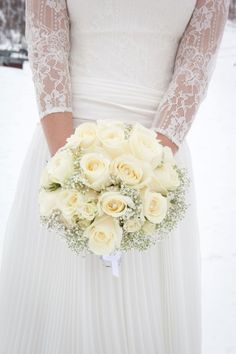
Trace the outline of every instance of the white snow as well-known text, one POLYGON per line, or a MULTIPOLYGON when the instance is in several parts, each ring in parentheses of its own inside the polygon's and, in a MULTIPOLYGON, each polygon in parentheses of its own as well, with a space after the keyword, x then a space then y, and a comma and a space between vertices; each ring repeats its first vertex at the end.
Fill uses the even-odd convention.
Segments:
MULTIPOLYGON (((236 322, 236 210, 235 204, 236 194, 236 92, 236 28, 229 23, 226 28, 212 79, 210 83, 207 96, 202 103, 194 122, 187 137, 191 150, 195 181, 200 233, 201 237, 203 289, 202 293, 203 339, 203 354, 236 354, 236 338, 235 334, 236 322)), ((0 141, 0 163, 1 167, 0 182, 0 213, 1 217, 0 230, 0 252, 4 235, 4 230, 16 187, 17 178, 38 117, 33 85, 29 66, 25 65, 24 70, 0 67, 0 112, 1 118, 0 141)))

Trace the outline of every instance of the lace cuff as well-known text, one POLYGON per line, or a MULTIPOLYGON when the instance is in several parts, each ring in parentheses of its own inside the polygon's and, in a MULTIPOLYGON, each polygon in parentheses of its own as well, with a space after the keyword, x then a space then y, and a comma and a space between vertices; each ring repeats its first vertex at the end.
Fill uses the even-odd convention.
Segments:
POLYGON ((180 41, 176 56, 173 74, 173 76, 166 91, 161 100, 152 124, 152 129, 165 135, 178 146, 180 146, 190 128, 201 102, 206 96, 209 83, 215 67, 218 50, 220 45, 228 15, 229 6, 230 0, 198 0, 188 24, 180 41))
POLYGON ((55 1, 53 0, 26 0, 26 19, 25 34, 28 47, 28 56, 33 78, 39 114, 40 119, 50 113, 67 111, 72 113, 71 94, 71 87, 69 67, 69 56, 70 44, 69 31, 70 27, 69 18, 67 10, 66 1, 62 0, 55 1))

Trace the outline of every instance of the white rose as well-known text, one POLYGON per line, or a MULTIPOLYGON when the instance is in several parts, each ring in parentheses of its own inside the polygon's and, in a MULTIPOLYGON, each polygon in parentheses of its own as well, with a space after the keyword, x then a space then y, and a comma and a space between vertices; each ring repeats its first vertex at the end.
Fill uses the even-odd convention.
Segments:
POLYGON ((64 189, 66 190, 61 190, 61 192, 58 198, 57 204, 59 209, 60 209, 65 220, 70 225, 75 223, 76 222, 76 218, 78 215, 78 210, 79 206, 83 203, 84 199, 83 194, 82 194, 75 190, 70 190, 64 189))
POLYGON ((53 182, 50 177, 48 173, 47 167, 44 167, 41 172, 40 179, 40 186, 44 187, 45 188, 49 188, 50 184, 53 182))
POLYGON ((88 220, 93 220, 95 217, 97 213, 97 206, 95 202, 84 202, 79 205, 77 209, 77 213, 79 217, 80 218, 88 220))
POLYGON ((125 222, 123 228, 124 226, 124 229, 128 232, 135 232, 140 230, 142 226, 143 222, 140 218, 136 217, 131 219, 130 219, 125 222))
POLYGON ((125 183, 135 188, 140 189, 148 185, 150 181, 151 177, 151 171, 152 173, 151 166, 147 163, 143 162, 137 159, 131 155, 121 155, 114 160, 111 164, 111 173, 119 178, 125 183))
POLYGON ((115 217, 119 217, 125 214, 126 211, 128 206, 131 207, 135 207, 134 203, 130 197, 126 196, 123 195, 118 192, 108 191, 110 192, 105 192, 100 195, 98 202, 98 208, 101 216, 102 212, 103 212, 108 215, 115 217))
POLYGON ((163 146, 159 143, 153 131, 150 131, 146 128, 142 127, 141 129, 139 125, 135 125, 135 127, 131 134, 129 138, 129 143, 130 149, 133 155, 139 159, 150 163, 153 168, 160 164, 162 160, 163 146))
POLYGON ((49 177, 52 181, 61 184, 65 181, 65 179, 69 177, 73 174, 74 170, 74 164, 73 157, 70 151, 66 150, 60 150, 53 156, 52 156, 47 165, 47 169, 49 177))
POLYGON ((81 145, 81 141, 82 139, 76 135, 75 134, 71 134, 66 140, 66 142, 65 147, 72 148, 72 149, 76 149, 80 147, 81 145))
POLYGON ((135 122, 134 124, 133 122, 133 131, 140 131, 145 133, 155 138, 156 136, 156 132, 151 129, 146 127, 140 123, 139 122, 135 122))
POLYGON ((85 149, 97 146, 98 144, 99 146, 99 141, 97 138, 97 127, 96 123, 92 122, 86 122, 77 126, 74 133, 75 137, 79 138, 80 140, 80 146, 85 149))
POLYGON ((110 160, 105 155, 99 152, 100 153, 94 153, 90 152, 92 153, 87 153, 81 158, 80 162, 80 166, 85 176, 84 183, 91 188, 98 191, 104 186, 105 186, 109 183, 110 171, 109 172, 110 160))
POLYGON ((144 216, 151 222, 155 224, 159 223, 163 220, 166 215, 168 208, 168 201, 166 197, 162 196, 162 194, 157 192, 149 191, 151 190, 146 189, 143 195, 143 202, 144 216))
POLYGON ((117 124, 109 125, 111 124, 106 124, 99 126, 97 132, 98 139, 99 139, 104 149, 109 155, 112 158, 114 158, 127 151, 128 151, 128 142, 125 138, 124 128, 121 126, 117 124))
POLYGON ((176 189, 180 184, 180 182, 179 177, 177 172, 174 168, 172 164, 168 162, 167 164, 167 162, 156 168, 153 172, 153 177, 152 179, 153 181, 152 185, 156 191, 165 192, 169 190, 171 191, 176 189))
POLYGON ((107 129, 105 128, 112 127, 116 127, 120 128, 124 130, 125 128, 125 123, 123 121, 112 119, 99 119, 95 122, 97 122, 97 129, 100 130, 107 129))
POLYGON ((100 194, 100 193, 97 192, 91 189, 89 189, 89 191, 88 189, 84 195, 84 199, 86 202, 90 202, 93 201, 93 202, 97 201, 97 199, 100 194))
POLYGON ((86 229, 91 223, 91 221, 86 219, 77 219, 76 224, 82 229, 86 229))
POLYGON ((118 220, 115 219, 110 216, 105 215, 100 217, 95 218, 94 222, 84 231, 84 236, 88 238, 88 248, 93 252, 98 255, 106 255, 114 251, 116 247, 120 247, 122 236, 122 229, 119 224, 118 220))
POLYGON ((154 233, 155 232, 155 228, 156 228, 155 224, 147 220, 146 219, 142 227, 142 228, 146 235, 150 235, 154 233))
POLYGON ((60 198, 61 188, 59 188, 56 190, 51 192, 43 190, 40 191, 38 196, 38 200, 39 204, 40 215, 45 216, 50 216, 53 210, 58 208, 58 199, 60 198))
POLYGON ((175 160, 174 155, 171 148, 168 146, 164 146, 163 149, 163 162, 165 163, 169 163, 173 165, 176 165, 176 161, 175 160))

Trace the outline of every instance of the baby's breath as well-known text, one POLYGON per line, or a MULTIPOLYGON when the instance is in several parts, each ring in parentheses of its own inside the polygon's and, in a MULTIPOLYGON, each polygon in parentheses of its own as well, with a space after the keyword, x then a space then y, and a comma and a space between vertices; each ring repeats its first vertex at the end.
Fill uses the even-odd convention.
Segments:
POLYGON ((168 195, 170 201, 169 206, 166 217, 164 219, 161 223, 156 225, 156 232, 160 235, 160 239, 170 236, 171 231, 175 229, 177 225, 184 217, 187 210, 190 205, 189 203, 186 203, 185 197, 187 190, 190 185, 190 179, 187 172, 187 169, 183 168, 182 169, 174 166, 178 174, 180 180, 180 184, 175 191, 169 192, 168 195))
POLYGON ((120 249, 124 251, 128 251, 134 249, 141 251, 147 250, 150 247, 154 244, 154 242, 151 236, 144 233, 144 232, 141 228, 139 231, 133 232, 125 232, 124 231, 120 249))
POLYGON ((64 232, 64 237, 68 246, 71 250, 77 254, 85 254, 89 253, 87 244, 88 242, 88 238, 84 236, 84 230, 77 226, 74 226, 74 227, 67 229, 65 233, 64 232))
POLYGON ((75 224, 74 226, 68 226, 63 220, 61 211, 58 209, 54 209, 50 216, 46 217, 44 216, 40 216, 41 223, 45 225, 46 225, 47 229, 51 230, 52 231, 57 231, 58 235, 65 241, 70 249, 76 253, 82 254, 82 253, 86 254, 88 253, 88 249, 87 245, 88 241, 88 238, 84 236, 84 229, 75 224))
POLYGON ((134 207, 128 207, 126 212, 120 220, 122 226, 125 221, 135 217, 140 217, 143 211, 143 208, 142 201, 139 194, 138 190, 134 189, 122 182, 120 184, 120 192, 122 195, 130 197, 134 204, 134 207))
POLYGON ((128 140, 130 136, 133 129, 133 125, 131 124, 125 123, 124 133, 125 135, 125 139, 128 140))

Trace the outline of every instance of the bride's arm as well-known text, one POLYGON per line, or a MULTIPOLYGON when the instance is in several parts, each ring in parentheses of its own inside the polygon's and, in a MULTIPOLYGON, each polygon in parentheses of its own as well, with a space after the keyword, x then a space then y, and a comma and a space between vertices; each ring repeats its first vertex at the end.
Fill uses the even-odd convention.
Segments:
POLYGON ((190 128, 202 100, 206 97, 208 85, 215 66, 216 59, 228 15, 229 5, 229 0, 197 0, 196 6, 180 41, 176 56, 173 74, 172 78, 166 91, 161 100, 152 124, 152 128, 156 131, 159 138, 165 142, 175 150, 179 148, 190 128))
POLYGON ((71 87, 69 67, 70 33, 70 23, 66 4, 66 0, 51 1, 45 0, 26 0, 26 11, 25 9, 26 21, 25 34, 28 47, 28 57, 32 72, 35 89, 38 108, 39 116, 47 141, 51 155, 53 155, 65 142, 67 137, 73 132, 72 119, 71 92, 71 87))

